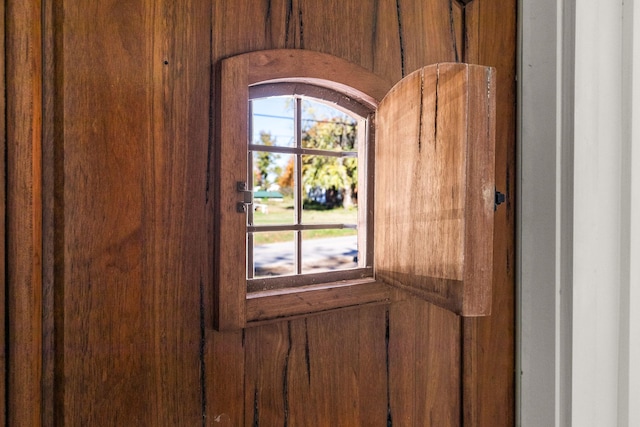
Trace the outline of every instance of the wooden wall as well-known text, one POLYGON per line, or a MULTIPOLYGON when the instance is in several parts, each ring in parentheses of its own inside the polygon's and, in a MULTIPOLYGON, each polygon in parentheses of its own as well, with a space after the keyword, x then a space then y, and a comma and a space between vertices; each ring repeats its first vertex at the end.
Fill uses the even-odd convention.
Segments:
POLYGON ((41 415, 40 405, 42 370, 41 358, 42 350, 42 182, 40 178, 42 155, 42 28, 38 18, 39 5, 5 2, 5 48, 4 63, 5 87, 6 147, 6 226, 5 230, 6 270, 6 305, 7 317, 6 336, 7 386, 6 413, 9 423, 16 418, 24 425, 37 425, 41 415))
MULTIPOLYGON (((6 343, 6 332, 7 304, 3 303, 6 299, 6 277, 7 272, 6 265, 6 159, 5 151, 6 147, 6 96, 0 96, 0 153, 0 202, 0 241, 4 242, 0 247, 0 343, 6 343)), ((0 27, 0 59, 0 93, 6 93, 5 50, 5 4, 0 2, 0 20, 3 24, 0 27)), ((0 352, 0 396, 0 420, 6 419, 6 382, 5 378, 6 368, 6 345, 2 345, 0 352)))
POLYGON ((60 425, 283 425, 506 426, 514 424, 514 326, 513 243, 515 115, 515 0, 321 0, 117 0, 48 2, 7 0, 6 4, 7 214, 8 387, 7 418, 11 426, 60 425), (348 59, 393 82, 425 64, 443 61, 462 61, 494 66, 498 69, 497 185, 509 201, 496 212, 493 315, 488 318, 463 321, 452 313, 409 298, 397 303, 347 310, 255 327, 232 333, 218 333, 211 328, 214 218, 211 193, 215 180, 214 64, 223 57, 254 50, 283 47, 316 50, 348 59))

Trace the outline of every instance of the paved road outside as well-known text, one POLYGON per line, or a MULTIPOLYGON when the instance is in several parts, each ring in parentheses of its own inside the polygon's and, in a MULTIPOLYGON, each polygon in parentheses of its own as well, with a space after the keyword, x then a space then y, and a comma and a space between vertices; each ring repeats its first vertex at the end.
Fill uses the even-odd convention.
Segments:
MULTIPOLYGON (((317 239, 303 240, 303 273, 310 273, 333 270, 340 268, 353 268, 358 266, 354 259, 357 254, 357 236, 351 236, 317 239)), ((254 258, 256 266, 256 276, 293 274, 294 256, 295 247, 293 242, 258 245, 254 249, 254 258)))

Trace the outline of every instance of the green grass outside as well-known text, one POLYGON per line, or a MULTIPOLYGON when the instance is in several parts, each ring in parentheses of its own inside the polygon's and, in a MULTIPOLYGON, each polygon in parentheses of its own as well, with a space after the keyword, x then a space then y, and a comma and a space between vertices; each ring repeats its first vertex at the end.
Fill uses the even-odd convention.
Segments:
MULTIPOLYGON (((267 206, 267 213, 264 213, 259 209, 254 212, 254 225, 275 225, 292 224, 294 219, 294 213, 293 200, 287 199, 281 202, 256 200, 255 203, 262 204, 267 206)), ((357 207, 347 209, 341 208, 337 208, 329 210, 303 210, 303 223, 309 224, 318 223, 337 223, 352 224, 357 223, 357 207)), ((358 231, 351 229, 323 229, 319 230, 309 230, 304 232, 304 239, 324 238, 356 235, 358 231)), ((255 244, 261 244, 293 241, 293 232, 264 232, 262 233, 254 233, 254 240, 255 244)))

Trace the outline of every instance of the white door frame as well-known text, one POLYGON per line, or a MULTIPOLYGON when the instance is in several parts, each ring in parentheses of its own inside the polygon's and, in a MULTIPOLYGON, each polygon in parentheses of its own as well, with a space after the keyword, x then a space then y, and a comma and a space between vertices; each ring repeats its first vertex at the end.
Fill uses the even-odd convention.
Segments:
POLYGON ((634 21, 640 23, 640 2, 634 6, 634 0, 521 0, 519 7, 519 106, 517 246, 518 254, 518 350, 517 354, 518 424, 524 426, 640 426, 640 362, 640 338, 640 86, 640 29, 634 29, 634 21))

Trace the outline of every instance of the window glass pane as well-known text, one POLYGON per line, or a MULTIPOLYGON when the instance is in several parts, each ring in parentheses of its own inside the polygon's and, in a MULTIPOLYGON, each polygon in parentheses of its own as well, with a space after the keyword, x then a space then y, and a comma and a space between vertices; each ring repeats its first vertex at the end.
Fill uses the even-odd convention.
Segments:
POLYGON ((252 100, 252 106, 253 118, 252 127, 253 133, 251 141, 254 144, 272 146, 289 147, 293 147, 295 143, 294 136, 294 114, 295 104, 293 96, 276 96, 252 100))
POLYGON ((294 268, 295 253, 294 232, 290 231, 283 231, 281 232, 265 232, 253 233, 254 246, 253 249, 253 255, 254 277, 266 277, 273 276, 290 275, 295 273, 294 268))
POLYGON ((341 111, 321 103, 305 99, 302 103, 302 139, 301 143, 303 148, 309 148, 336 151, 348 151, 352 152, 357 151, 357 121, 352 117, 346 114, 341 111))
POLYGON ((326 271, 341 270, 358 267, 357 259, 358 255, 357 236, 354 230, 310 230, 302 232, 302 273, 316 273, 326 271))
POLYGON ((294 169, 295 155, 255 151, 253 155, 253 194, 254 202, 253 225, 289 225, 294 223, 295 216, 293 191, 294 191, 295 176, 294 169))
POLYGON ((307 224, 325 223, 330 224, 358 224, 357 200, 358 182, 357 159, 351 158, 328 156, 319 156, 303 155, 302 160, 302 174, 303 206, 302 223, 307 224))
MULTIPOLYGON (((266 279, 270 277, 289 276, 283 283, 298 283, 295 278, 299 273, 306 274, 350 269, 364 267, 365 256, 358 257, 358 241, 363 246, 367 235, 366 215, 358 209, 358 179, 362 172, 358 170, 358 159, 364 158, 364 153, 358 153, 358 141, 363 142, 364 126, 359 128, 362 135, 358 136, 358 127, 364 122, 355 114, 351 115, 335 105, 298 94, 251 99, 251 137, 248 161, 251 173, 250 186, 253 192, 254 203, 248 214, 248 261, 247 278, 252 279, 266 279)), ((366 181, 360 177, 362 196, 366 195, 366 181)), ((363 198, 362 211, 367 203, 363 198)), ((363 255, 368 249, 362 247, 363 255)))

